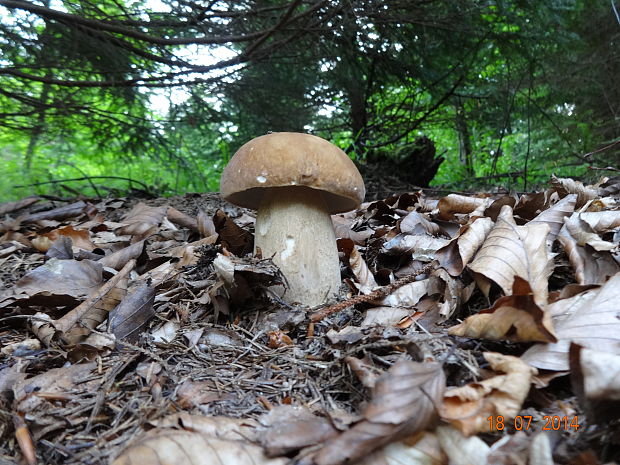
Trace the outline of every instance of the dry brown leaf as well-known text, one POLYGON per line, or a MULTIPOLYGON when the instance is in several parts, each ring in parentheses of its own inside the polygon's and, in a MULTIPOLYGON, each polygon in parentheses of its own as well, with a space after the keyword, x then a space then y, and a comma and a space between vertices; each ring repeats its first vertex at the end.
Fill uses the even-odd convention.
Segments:
POLYGON ((89 205, 83 201, 79 201, 74 203, 42 212, 35 213, 27 216, 25 218, 21 218, 21 222, 25 224, 28 223, 32 223, 47 220, 63 220, 84 214, 89 207, 89 205))
POLYGON ((103 266, 119 270, 123 268, 132 259, 138 260, 146 251, 146 241, 140 241, 103 257, 99 261, 103 266))
POLYGON ((13 202, 8 202, 0 204, 0 216, 3 216, 7 214, 27 207, 39 201, 41 199, 37 197, 26 197, 26 198, 13 202))
POLYGON ((382 252, 391 255, 397 255, 410 254, 414 260, 418 260, 426 262, 433 260, 438 250, 445 246, 449 240, 426 235, 420 235, 398 234, 397 236, 383 244, 382 252))
POLYGON ((475 288, 475 283, 473 282, 466 287, 461 280, 452 277, 443 269, 439 268, 433 271, 433 275, 441 279, 445 284, 445 290, 443 296, 443 302, 439 311, 439 314, 443 320, 450 318, 454 312, 460 309, 461 305, 469 300, 475 288))
POLYGON ((75 229, 70 225, 60 228, 59 228, 42 235, 53 241, 62 236, 70 238, 74 246, 91 252, 95 247, 90 238, 90 231, 86 229, 75 229))
POLYGON ((425 431, 410 438, 405 441, 392 443, 371 454, 354 465, 448 465, 448 456, 442 451, 437 434, 425 431))
POLYGON ((76 396, 79 392, 94 392, 97 386, 102 383, 102 378, 92 376, 92 372, 96 369, 96 363, 92 362, 84 364, 79 364, 58 368, 52 368, 39 375, 18 382, 13 387, 16 406, 16 410, 26 413, 36 413, 40 414, 44 411, 57 408, 53 402, 45 398, 51 395, 59 395, 76 396))
POLYGON ((577 194, 569 194, 551 207, 543 211, 533 219, 531 220, 529 224, 543 223, 549 225, 550 229, 547 238, 547 242, 550 246, 554 241, 565 222, 565 218, 571 216, 574 211, 577 198, 577 194))
POLYGON ((378 369, 367 354, 363 359, 356 358, 351 356, 346 357, 345 360, 347 364, 363 385, 368 389, 373 389, 375 386, 378 379, 384 374, 383 370, 378 369))
POLYGON ((457 236, 446 245, 437 251, 436 258, 443 267, 453 276, 457 276, 461 274, 463 270, 484 242, 494 224, 490 218, 478 218, 473 223, 462 226, 457 236))
POLYGON ((430 276, 429 278, 407 284, 399 288, 384 298, 371 302, 374 304, 380 306, 405 307, 414 307, 424 295, 443 294, 444 288, 444 282, 439 278, 435 276, 430 276))
POLYGON ((592 289, 567 299, 560 300, 550 305, 547 310, 551 315, 558 342, 553 344, 536 344, 525 352, 521 358, 526 362, 538 368, 559 371, 563 371, 569 369, 568 353, 571 342, 590 349, 615 354, 620 354, 620 312, 618 305, 620 298, 620 272, 598 289, 592 289))
POLYGON ((198 225, 196 219, 180 211, 173 207, 168 207, 166 214, 168 220, 177 225, 188 229, 192 231, 198 232, 198 225))
POLYGON ((258 440, 258 435, 256 428, 260 425, 257 421, 249 418, 245 419, 233 418, 221 416, 213 416, 193 415, 186 412, 179 412, 167 416, 156 421, 153 425, 160 429, 169 428, 181 428, 188 431, 199 433, 205 436, 234 441, 241 440, 254 442, 258 440))
POLYGON ((562 245, 575 272, 575 277, 578 283, 583 285, 598 284, 604 283, 608 278, 620 271, 620 266, 609 252, 596 252, 590 245, 580 246, 564 227, 558 236, 558 240, 562 245))
POLYGON ((252 252, 253 248, 254 238, 252 234, 239 226, 222 210, 217 210, 213 218, 215 229, 219 236, 217 241, 225 248, 232 253, 240 257, 252 252))
POLYGON ((620 417, 620 355, 607 353, 584 348, 576 344, 571 344, 570 353, 571 378, 574 389, 586 411, 590 421, 599 423, 611 421, 620 417))
POLYGON ((592 212, 584 212, 579 214, 580 219, 586 222, 591 228, 594 233, 601 233, 608 232, 620 227, 620 210, 606 210, 608 211, 592 212))
POLYGON ((459 430, 449 426, 441 426, 436 429, 436 433, 442 450, 449 458, 449 465, 486 465, 489 451, 489 446, 481 439, 476 436, 466 437, 459 430))
POLYGON ((360 325, 362 328, 374 326, 388 326, 395 325, 401 321, 404 318, 408 316, 412 313, 412 309, 407 308, 384 306, 371 308, 366 310, 366 314, 364 319, 360 325))
POLYGON ((213 220, 213 219, 202 210, 200 210, 198 214, 197 220, 197 224, 198 230, 201 236, 206 238, 217 234, 213 220))
POLYGON ((496 340, 508 340, 514 342, 556 342, 550 314, 537 305, 534 300, 528 283, 517 276, 514 282, 512 295, 499 298, 490 309, 481 310, 478 314, 470 316, 463 322, 449 329, 449 335, 496 340))
POLYGON ((438 205, 440 219, 448 220, 452 219, 455 213, 467 214, 478 210, 481 212, 491 204, 492 200, 489 198, 480 198, 455 194, 449 194, 449 195, 440 199, 438 205))
POLYGON ((355 218, 353 217, 349 218, 344 215, 332 215, 331 217, 334 228, 335 236, 338 239, 350 239, 357 245, 363 246, 367 239, 375 233, 372 229, 368 228, 361 232, 351 229, 355 218))
POLYGON ((86 297, 100 286, 103 280, 101 264, 90 260, 60 260, 52 258, 43 265, 34 269, 28 273, 15 284, 10 293, 5 295, 0 301, 0 308, 10 305, 39 305, 52 306, 71 305, 86 297))
POLYGON ((119 234, 124 235, 138 236, 138 240, 142 240, 149 235, 155 232, 157 226, 161 224, 164 219, 168 207, 164 206, 158 207, 151 207, 141 202, 136 205, 123 217, 122 221, 125 225, 118 230, 119 234))
POLYGON ((278 458, 270 459, 265 456, 261 447, 244 440, 235 440, 221 439, 197 432, 180 430, 158 428, 151 431, 123 451, 121 455, 114 460, 111 465, 135 465, 139 464, 162 465, 194 465, 198 463, 213 465, 285 465, 289 459, 278 458))
POLYGON ((334 465, 356 461, 382 446, 425 429, 433 426, 437 416, 436 407, 442 398, 445 387, 445 378, 440 363, 419 363, 401 360, 391 367, 376 383, 371 401, 364 413, 364 420, 327 442, 314 459, 316 465, 334 465))
POLYGON ((534 298, 539 305, 546 305, 548 292, 548 278, 552 271, 552 259, 548 252, 545 241, 550 227, 545 224, 537 224, 521 226, 516 225, 512 216, 512 211, 509 206, 504 206, 494 226, 472 262, 468 265, 470 269, 498 284, 507 296, 511 293, 515 275, 519 276, 528 282, 534 294, 534 298))
POLYGON ((126 296, 117 307, 110 312, 109 323, 109 330, 118 340, 122 340, 126 338, 130 341, 137 339, 140 333, 145 327, 148 322, 155 314, 153 307, 155 294, 155 289, 147 283, 145 283, 126 296))
POLYGON ((595 233, 587 222, 581 219, 580 213, 576 213, 566 220, 565 230, 580 246, 589 245, 597 251, 611 251, 618 248, 617 244, 603 240, 599 235, 595 233))
POLYGON ((598 197, 598 193, 596 189, 584 186, 582 182, 567 178, 558 178, 553 174, 551 178, 551 183, 558 191, 562 195, 577 194, 576 208, 578 209, 584 205, 589 201, 598 197))
POLYGON ((489 416, 503 416, 507 421, 511 421, 519 412, 530 389, 533 375, 537 374, 537 370, 516 357, 491 352, 487 352, 483 354, 493 370, 503 373, 479 382, 475 382, 461 387, 448 389, 444 396, 444 402, 440 410, 440 414, 443 419, 449 422, 467 436, 482 432, 489 432, 494 429, 495 423, 488 420, 489 416))
POLYGON ((439 225, 428 220, 426 216, 416 211, 411 211, 396 224, 400 232, 413 235, 426 235, 424 234, 435 236, 441 233, 439 225))
POLYGON ((339 251, 343 252, 345 256, 345 262, 348 262, 350 269, 357 281, 355 284, 356 286, 362 294, 368 294, 378 287, 378 286, 372 273, 363 258, 357 246, 352 239, 338 239, 337 243, 339 251))
POLYGON ((287 405, 283 405, 274 408, 258 420, 262 426, 260 430, 260 441, 268 456, 275 456, 287 454, 305 447, 323 443, 339 433, 327 418, 317 416, 305 408, 287 405))

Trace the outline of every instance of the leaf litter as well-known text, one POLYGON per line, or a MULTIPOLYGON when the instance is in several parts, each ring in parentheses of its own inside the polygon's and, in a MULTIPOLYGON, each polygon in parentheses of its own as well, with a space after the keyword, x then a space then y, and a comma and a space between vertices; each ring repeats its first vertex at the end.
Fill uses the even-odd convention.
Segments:
POLYGON ((341 259, 342 287, 338 300, 313 309, 283 303, 270 288, 287 284, 270 258, 252 254, 254 213, 224 203, 216 194, 138 201, 127 199, 67 202, 30 198, 0 206, 0 463, 92 464, 171 463, 340 465, 345 464, 598 464, 620 462, 620 376, 620 294, 620 214, 617 184, 612 178, 593 186, 554 177, 545 192, 501 196, 454 194, 433 198, 419 192, 396 195, 364 204, 359 211, 333 216, 341 259))

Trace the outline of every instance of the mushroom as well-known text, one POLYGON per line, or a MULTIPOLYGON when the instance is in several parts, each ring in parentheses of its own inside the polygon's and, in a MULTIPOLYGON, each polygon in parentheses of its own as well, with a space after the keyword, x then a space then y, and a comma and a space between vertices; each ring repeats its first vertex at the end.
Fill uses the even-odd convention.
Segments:
POLYGON ((263 257, 273 257, 287 281, 288 289, 280 296, 287 302, 313 306, 324 303, 337 293, 341 282, 339 261, 335 235, 330 214, 348 211, 359 207, 365 195, 365 189, 362 177, 351 159, 340 149, 326 140, 309 134, 283 132, 267 134, 249 141, 238 150, 224 169, 221 180, 221 192, 224 199, 236 205, 257 210, 254 250, 260 249, 263 257))

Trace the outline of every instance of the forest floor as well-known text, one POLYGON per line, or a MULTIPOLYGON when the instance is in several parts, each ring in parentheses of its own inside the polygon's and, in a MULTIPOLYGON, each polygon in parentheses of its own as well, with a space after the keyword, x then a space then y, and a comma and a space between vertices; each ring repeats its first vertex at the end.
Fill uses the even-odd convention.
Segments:
POLYGON ((553 179, 548 190, 524 195, 426 195, 421 191, 394 195, 363 204, 358 211, 333 216, 343 280, 338 300, 315 309, 287 304, 267 289, 283 280, 273 261, 252 256, 254 212, 225 203, 216 193, 161 199, 72 199, 27 198, 0 207, 0 464, 200 464, 477 464, 620 464, 620 220, 618 179, 587 187, 568 179, 553 179))

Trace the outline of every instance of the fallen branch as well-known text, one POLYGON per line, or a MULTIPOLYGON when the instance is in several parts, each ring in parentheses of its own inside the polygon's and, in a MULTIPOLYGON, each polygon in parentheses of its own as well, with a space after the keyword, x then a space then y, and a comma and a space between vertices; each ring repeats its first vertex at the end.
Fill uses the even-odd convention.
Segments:
POLYGON ((334 313, 341 311, 348 307, 362 303, 366 303, 383 298, 389 295, 399 288, 416 280, 419 275, 429 273, 432 268, 432 262, 411 274, 399 279, 392 283, 383 287, 377 289, 371 293, 366 295, 359 295, 333 305, 324 308, 313 313, 310 318, 311 322, 316 322, 320 321, 334 313))

